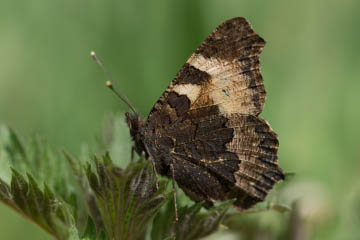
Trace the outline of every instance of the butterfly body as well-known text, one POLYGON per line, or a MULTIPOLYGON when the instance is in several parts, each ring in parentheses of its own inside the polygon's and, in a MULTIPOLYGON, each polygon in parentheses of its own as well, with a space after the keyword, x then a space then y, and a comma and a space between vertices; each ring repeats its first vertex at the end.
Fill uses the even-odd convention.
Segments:
POLYGON ((227 21, 219 26, 200 46, 184 65, 170 85, 159 99, 152 109, 146 122, 141 121, 139 117, 127 114, 127 120, 131 134, 135 143, 134 148, 138 154, 145 152, 147 158, 151 158, 157 172, 162 175, 173 178, 188 196, 195 201, 205 201, 208 206, 217 201, 236 199, 234 205, 240 209, 246 209, 258 202, 264 200, 268 192, 276 182, 284 179, 284 175, 277 162, 278 138, 267 122, 259 117, 265 102, 265 90, 260 72, 259 55, 266 42, 254 32, 247 21, 243 18, 235 18, 227 21))

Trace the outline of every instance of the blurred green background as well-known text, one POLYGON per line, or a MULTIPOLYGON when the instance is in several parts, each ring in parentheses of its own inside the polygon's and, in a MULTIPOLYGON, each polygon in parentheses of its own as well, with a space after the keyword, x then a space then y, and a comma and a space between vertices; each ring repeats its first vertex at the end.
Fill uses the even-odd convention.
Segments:
MULTIPOLYGON (((284 171, 297 173, 287 194, 291 197, 301 197, 304 203, 302 215, 307 221, 311 239, 360 239, 360 119, 360 27, 360 1, 354 0, 287 1, 189 0, 185 1, 157 0, 107 0, 103 1, 87 0, 70 1, 24 0, 12 1, 2 0, 0 7, 0 121, 14 128, 17 132, 26 137, 36 134, 45 136, 54 149, 66 149, 74 155, 78 154, 83 143, 95 146, 95 137, 101 130, 105 116, 113 112, 122 112, 128 109, 104 86, 105 76, 88 55, 91 50, 95 50, 133 104, 145 117, 182 65, 200 43, 217 25, 232 17, 244 16, 251 22, 255 31, 267 41, 262 57, 262 71, 268 96, 262 117, 268 120, 280 138, 279 161, 284 171)), ((0 205, 0 239, 50 239, 48 236, 3 205, 0 205)), ((217 239, 235 239, 233 235, 219 233, 217 239)))

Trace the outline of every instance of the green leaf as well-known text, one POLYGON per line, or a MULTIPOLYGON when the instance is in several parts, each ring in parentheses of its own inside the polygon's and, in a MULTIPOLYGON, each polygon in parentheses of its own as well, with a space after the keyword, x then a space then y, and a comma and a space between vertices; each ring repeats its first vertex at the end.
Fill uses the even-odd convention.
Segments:
MULTIPOLYGON (((44 179, 48 182, 52 183, 52 187, 56 187, 59 183, 65 181, 63 179, 68 179, 58 170, 54 171, 54 166, 59 167, 58 160, 50 154, 51 151, 44 145, 40 141, 34 140, 27 147, 23 147, 19 139, 12 130, 2 127, 0 130, 0 151, 4 154, 2 160, 7 160, 11 167, 11 179, 9 184, 0 178, 0 200, 7 205, 29 219, 37 225, 57 239, 68 239, 71 229, 75 227, 72 208, 57 194, 54 194, 46 183, 43 190, 39 187, 38 182, 44 179), (20 172, 27 172, 27 178, 26 180, 20 172)), ((66 184, 61 189, 64 197, 71 196, 71 192, 66 189, 66 184)))
POLYGON ((0 127, 0 136, 3 147, 9 154, 10 159, 11 157, 11 161, 16 162, 20 160, 25 159, 27 158, 25 150, 20 140, 17 136, 13 130, 3 125, 1 126, 0 127))
POLYGON ((11 187, 7 186, 7 184, 1 181, 0 189, 2 198, 0 200, 27 217, 39 226, 44 230, 58 239, 67 239, 69 231, 74 225, 71 209, 66 204, 59 199, 56 199, 54 195, 47 185, 44 186, 44 192, 39 188, 37 183, 33 177, 29 174, 27 174, 28 180, 27 182, 15 169, 11 169, 13 173, 11 183, 11 187))
POLYGON ((96 239, 97 237, 97 231, 96 226, 90 217, 89 216, 86 228, 82 238, 92 239, 96 239))
POLYGON ((11 190, 12 196, 14 203, 18 208, 22 209, 23 212, 28 213, 29 211, 27 203, 27 201, 28 185, 24 178, 14 169, 12 169, 12 174, 13 172, 11 183, 11 190))
POLYGON ((7 184, 7 183, 0 179, 0 201, 1 201, 8 205, 11 203, 12 199, 10 187, 7 184))
POLYGON ((175 231, 177 240, 188 240, 199 239, 209 235, 215 232, 218 228, 220 224, 223 220, 226 212, 232 204, 233 201, 228 201, 223 203, 222 203, 217 206, 210 209, 204 213, 200 213, 201 205, 200 203, 196 204, 189 208, 185 208, 180 211, 180 215, 179 222, 176 226, 175 231))
POLYGON ((166 182, 160 181, 160 189, 156 191, 155 178, 150 161, 144 161, 132 163, 127 169, 123 170, 113 165, 109 155, 107 154, 100 160, 96 159, 96 173, 92 172, 91 168, 87 166, 87 176, 91 187, 95 194, 97 206, 100 211, 104 226, 109 239, 127 239, 129 240, 142 238, 151 220, 156 214, 160 208, 168 199, 168 194, 165 194, 166 182))
POLYGON ((84 233, 82 239, 87 239, 91 240, 95 239, 100 240, 108 240, 108 239, 105 232, 103 231, 102 231, 98 233, 98 230, 96 226, 91 217, 89 217, 88 220, 88 222, 84 233))
POLYGON ((71 226, 73 227, 70 227, 68 235, 67 240, 91 240, 90 238, 86 238, 84 239, 79 237, 79 234, 77 228, 75 226, 71 226))
MULTIPOLYGON (((39 183, 46 182, 49 187, 54 190, 57 196, 60 196, 64 201, 68 202, 73 201, 78 198, 78 190, 73 187, 76 185, 71 172, 65 161, 51 151, 44 140, 39 137, 32 137, 28 144, 24 145, 21 142, 14 132, 14 131, 4 126, 0 126, 0 159, 2 167, 7 165, 18 172, 23 173, 30 173, 34 180, 39 183)), ((6 172, 6 167, 1 169, 0 174, 1 179, 9 184, 12 174, 10 171, 6 172)))
POLYGON ((30 174, 28 174, 29 186, 29 190, 27 200, 27 204, 29 207, 29 211, 30 209, 29 215, 32 216, 33 220, 45 228, 49 231, 50 231, 51 227, 49 227, 47 223, 50 219, 50 211, 44 211, 45 209, 47 210, 51 210, 48 208, 43 208, 45 207, 44 202, 45 204, 44 195, 38 187, 37 183, 35 181, 30 174))
POLYGON ((82 202, 78 202, 78 206, 79 204, 84 208, 80 210, 84 210, 86 214, 82 213, 84 217, 88 218, 88 214, 92 217, 98 232, 103 228, 103 224, 101 216, 98 208, 96 202, 94 194, 89 185, 93 184, 94 189, 98 188, 98 183, 96 174, 92 173, 90 164, 83 165, 79 160, 74 160, 70 155, 63 151, 65 158, 66 158, 79 185, 81 189, 81 198, 82 202))
POLYGON ((224 219, 226 212, 232 204, 232 201, 228 201, 220 204, 208 210, 201 212, 202 207, 202 203, 196 203, 189 207, 187 206, 179 208, 179 218, 178 222, 175 222, 173 201, 170 201, 167 205, 165 211, 161 211, 155 218, 151 235, 152 239, 167 239, 176 238, 176 240, 194 240, 206 237, 217 231, 218 227, 224 219))
POLYGON ((152 227, 151 235, 151 239, 171 239, 175 236, 170 236, 173 234, 172 230, 174 226, 175 223, 176 225, 175 218, 175 213, 174 200, 172 197, 165 206, 156 216, 153 222, 152 227))

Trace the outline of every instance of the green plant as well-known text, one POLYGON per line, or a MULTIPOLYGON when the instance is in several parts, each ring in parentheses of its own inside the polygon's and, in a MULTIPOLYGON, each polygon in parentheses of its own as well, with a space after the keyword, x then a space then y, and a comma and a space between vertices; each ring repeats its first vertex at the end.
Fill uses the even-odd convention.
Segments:
MULTIPOLYGON (((0 163, 5 167, 0 170, 0 201, 7 205, 37 225, 56 239, 124 239, 128 240, 163 239, 190 240, 203 238, 215 232, 224 221, 230 222, 231 217, 239 213, 235 211, 228 211, 231 205, 231 201, 219 204, 208 210, 202 208, 202 203, 193 203, 189 200, 179 190, 179 221, 175 222, 172 188, 167 178, 160 178, 160 187, 156 190, 155 177, 150 162, 141 157, 137 161, 130 162, 129 157, 130 142, 122 119, 116 118, 112 128, 106 131, 105 141, 100 141, 98 152, 101 157, 86 152, 77 160, 65 152, 60 154, 53 153, 42 138, 33 138, 29 143, 24 145, 12 130, 4 126, 0 127, 0 163), (125 151, 118 151, 119 147, 125 151)), ((277 208, 272 205, 262 209, 272 209, 284 211, 284 208, 277 208)))

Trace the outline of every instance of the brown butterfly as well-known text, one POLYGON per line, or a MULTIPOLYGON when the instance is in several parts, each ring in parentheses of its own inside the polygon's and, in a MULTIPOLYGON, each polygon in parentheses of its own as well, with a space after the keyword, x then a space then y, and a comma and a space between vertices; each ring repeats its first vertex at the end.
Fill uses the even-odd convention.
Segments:
POLYGON ((151 160, 155 171, 160 174, 172 178, 185 193, 194 201, 203 201, 210 207, 214 202, 235 199, 234 206, 240 209, 246 209, 263 200, 275 183, 284 179, 284 173, 278 165, 277 154, 279 142, 276 134, 271 128, 267 122, 258 116, 264 107, 266 93, 260 70, 259 56, 265 44, 264 40, 254 32, 245 18, 240 17, 231 19, 218 26, 197 49, 188 60, 154 106, 146 121, 142 120, 129 103, 134 113, 126 115, 127 121, 134 144, 134 150, 140 155, 144 152, 147 158, 151 160))

